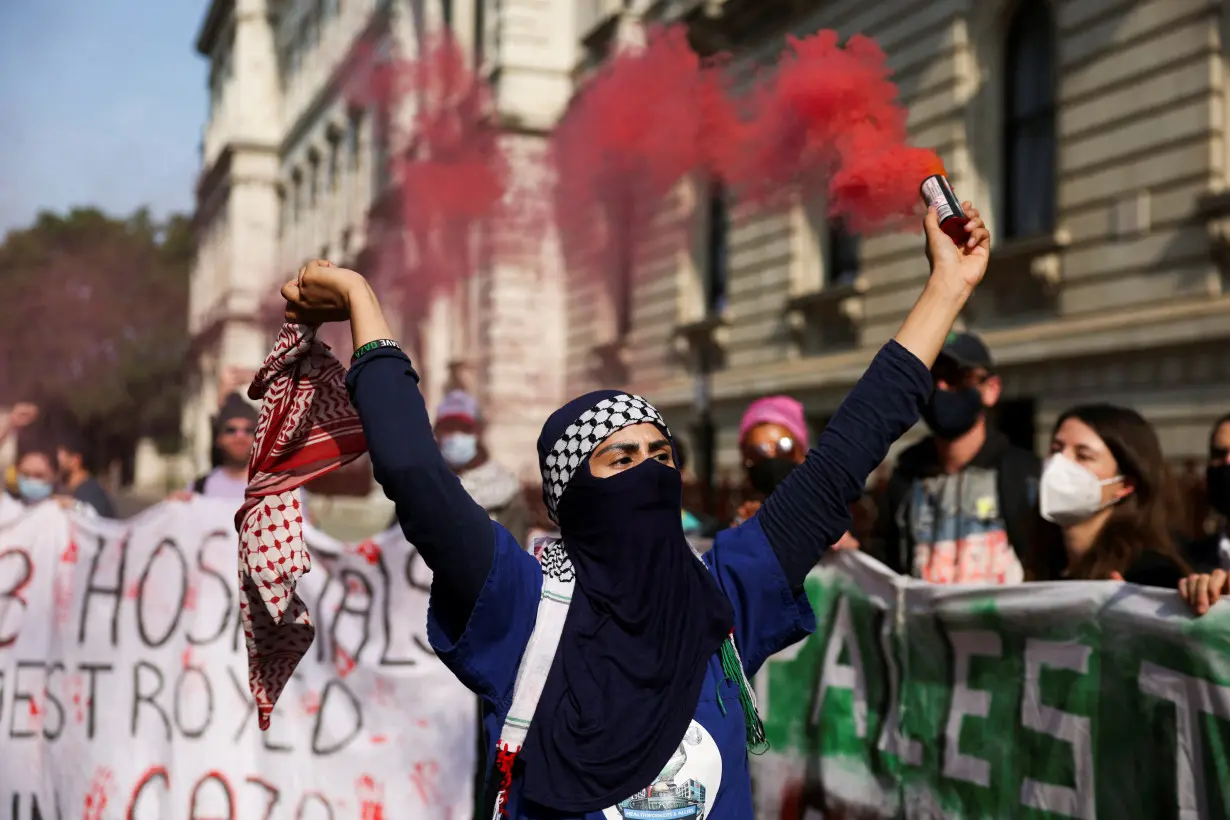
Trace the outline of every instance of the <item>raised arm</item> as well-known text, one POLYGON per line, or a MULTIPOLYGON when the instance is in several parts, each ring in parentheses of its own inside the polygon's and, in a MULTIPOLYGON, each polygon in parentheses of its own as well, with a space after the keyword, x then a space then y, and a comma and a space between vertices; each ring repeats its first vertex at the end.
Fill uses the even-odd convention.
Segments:
POLYGON ((990 237, 976 210, 968 202, 963 204, 969 216, 970 241, 959 247, 939 228, 934 210, 928 212, 925 222, 927 255, 932 271, 924 290, 895 337, 883 347, 844 402, 802 465, 768 498, 759 513, 760 522, 792 588, 801 589, 805 577, 826 550, 851 526, 850 505, 862 494, 867 478, 887 455, 890 445, 918 421, 920 406, 934 389, 929 371, 959 313, 987 269, 990 237))
MULTIPOLYGON (((416 373, 404 353, 394 346, 379 346, 362 354, 351 366, 346 381, 364 430, 375 477, 389 499, 395 503, 399 525, 433 573, 433 604, 445 629, 458 635, 464 628, 493 563, 494 527, 483 508, 474 502, 445 463, 436 444, 416 373)), ((393 339, 377 298, 368 283, 359 274, 316 261, 283 288, 289 320, 312 324, 349 318, 356 352, 371 342, 393 339)))

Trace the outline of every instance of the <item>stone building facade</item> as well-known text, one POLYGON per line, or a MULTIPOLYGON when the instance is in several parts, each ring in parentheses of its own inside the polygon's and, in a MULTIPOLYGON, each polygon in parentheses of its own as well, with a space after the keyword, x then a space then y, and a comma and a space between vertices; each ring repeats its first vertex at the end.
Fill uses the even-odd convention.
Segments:
MULTIPOLYGON (((1168 454, 1177 462, 1202 456, 1209 423, 1230 406, 1226 272, 1230 231, 1224 5, 1198 0, 831 0, 526 0, 396 3, 385 0, 213 0, 197 46, 210 61, 213 102, 204 137, 197 217, 202 242, 192 285, 192 328, 201 345, 199 389, 185 410, 185 426, 200 461, 217 377, 226 367, 255 367, 268 342, 255 317, 257 302, 304 259, 321 254, 347 263, 370 265, 372 211, 388 181, 381 169, 382 146, 366 112, 348 108, 338 85, 339 64, 358 38, 379 32, 410 55, 420 34, 450 24, 493 85, 505 143, 523 176, 539 166, 545 140, 574 90, 618 43, 635 42, 647 22, 683 20, 700 51, 730 51, 738 72, 770 60, 785 36, 827 28, 872 36, 889 55, 914 142, 937 149, 959 194, 979 204, 996 237, 991 272, 961 322, 984 336, 1000 363, 1006 389, 999 422, 1015 440, 1042 448, 1058 412, 1078 402, 1103 400, 1134 405, 1156 424, 1168 454)), ((737 473, 736 427, 744 406, 759 395, 787 391, 802 399, 819 428, 912 305, 927 272, 919 234, 848 235, 828 223, 819 201, 769 215, 729 201, 706 180, 691 178, 678 186, 663 210, 688 224, 684 239, 645 242, 628 285, 564 282, 558 251, 547 241, 539 259, 489 265, 455 297, 430 305, 404 335, 423 371, 429 403, 459 378, 488 406, 494 453, 533 480, 533 439, 544 416, 561 401, 592 387, 622 384, 653 399, 717 477, 737 473)))
MULTIPOLYGON (((984 337, 1001 365, 1006 389, 999 422, 1014 439, 1044 450, 1056 415, 1078 402, 1107 401, 1134 405, 1156 425, 1168 455, 1177 462, 1204 456, 1210 423, 1230 408, 1230 294, 1226 289, 1226 233, 1230 208, 1225 5, 1197 0, 840 0, 818 3, 784 0, 678 0, 612 5, 583 32, 582 66, 600 61, 612 31, 654 19, 684 19, 698 48, 735 54, 734 72, 768 60, 787 34, 803 35, 822 29, 872 36, 886 52, 908 112, 912 140, 937 149, 959 194, 976 202, 993 228, 994 250, 990 274, 961 321, 984 337)), ((815 202, 769 216, 713 196, 705 180, 688 180, 666 206, 692 223, 689 242, 661 243, 643 253, 626 294, 574 289, 569 292, 568 381, 574 392, 602 382, 617 361, 631 387, 656 401, 676 429, 689 431, 695 453, 712 452, 717 477, 737 473, 736 427, 747 402, 766 393, 789 392, 802 400, 819 428, 906 314, 921 289, 927 270, 920 234, 847 235, 830 224, 815 202), (632 303, 625 333, 616 333, 609 317, 621 297, 632 303), (707 405, 711 424, 698 424, 707 405)))
MULTIPOLYGON (((260 307, 306 259, 321 257, 368 272, 382 264, 375 234, 397 229, 376 217, 391 185, 388 162, 397 129, 380 129, 371 107, 357 106, 347 88, 347 67, 360 42, 412 59, 426 39, 448 26, 471 58, 476 71, 492 83, 501 142, 511 161, 512 186, 528 185, 541 169, 546 137, 570 96, 578 11, 574 0, 431 0, 417 4, 381 0, 212 0, 196 48, 210 63, 211 108, 204 132, 196 214, 200 245, 192 278, 191 329, 197 344, 198 379, 184 412, 184 428, 198 469, 208 454, 208 418, 217 406, 217 385, 229 371, 249 372, 261 363, 272 341, 260 307)), ((542 420, 563 392, 563 325, 540 322, 542 314, 563 314, 562 273, 549 236, 536 258, 496 259, 482 266, 465 286, 401 317, 401 338, 419 367, 429 408, 453 385, 474 391, 484 406, 492 455, 531 479, 536 473, 533 444, 542 420)), ((399 120, 411 113, 404 108, 393 115, 399 120)))

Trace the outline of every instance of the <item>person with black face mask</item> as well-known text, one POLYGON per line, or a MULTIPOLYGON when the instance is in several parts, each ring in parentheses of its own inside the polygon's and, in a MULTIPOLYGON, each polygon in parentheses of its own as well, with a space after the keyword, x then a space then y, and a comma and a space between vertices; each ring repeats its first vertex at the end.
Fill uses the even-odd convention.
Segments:
POLYGON ((790 397, 778 395, 761 398, 749 405, 742 418, 739 430, 739 446, 745 472, 744 499, 733 523, 737 525, 751 518, 770 495, 804 459, 809 445, 809 437, 802 404, 790 397))
POLYGON ((958 246, 940 228, 935 210, 925 217, 930 279, 895 337, 882 347, 809 453, 746 524, 720 532, 702 558, 683 535, 682 478, 675 464, 672 431, 649 401, 620 390, 599 390, 577 397, 551 414, 542 426, 537 448, 545 502, 561 538, 539 540, 529 554, 468 495, 436 447, 416 373, 396 342, 368 283, 358 274, 317 261, 283 287, 287 321, 309 324, 349 319, 356 353, 346 378, 378 483, 395 504, 402 531, 433 573, 426 634, 439 659, 482 699, 489 769, 483 818, 592 820, 659 815, 737 820, 753 816, 749 755, 767 747, 749 680, 769 656, 804 638, 816 625, 803 585, 811 568, 851 524, 850 507, 895 440, 914 424, 932 386, 929 373, 947 332, 987 268, 991 237, 967 202, 969 241, 958 246))
POLYGON ((976 334, 951 332, 932 370, 935 388, 921 415, 933 435, 901 453, 878 510, 872 546, 893 570, 935 583, 1017 583, 1024 579, 1024 556, 1029 542, 1041 464, 1034 453, 1013 446, 1002 433, 989 424, 986 412, 998 402, 1002 387, 989 350, 976 334))
POLYGON ((1206 496, 1209 507, 1222 517, 1219 528, 1212 533, 1189 543, 1185 549, 1185 557, 1197 573, 1210 573, 1216 570, 1230 571, 1230 538, 1227 534, 1227 521, 1230 517, 1230 413, 1217 420, 1210 435, 1208 457, 1206 468, 1206 496))

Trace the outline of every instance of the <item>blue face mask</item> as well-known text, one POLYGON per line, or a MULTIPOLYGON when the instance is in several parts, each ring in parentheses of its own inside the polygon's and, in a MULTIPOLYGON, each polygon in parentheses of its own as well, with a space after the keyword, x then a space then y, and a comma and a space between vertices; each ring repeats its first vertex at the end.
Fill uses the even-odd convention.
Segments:
POLYGON ((54 489, 51 483, 43 480, 24 476, 17 476, 18 492, 22 499, 30 503, 34 503, 44 500, 52 495, 54 489))
POLYGON ((450 433, 441 438, 440 445, 441 453, 447 464, 454 469, 463 467, 473 462, 478 453, 478 440, 476 435, 468 433, 450 433))

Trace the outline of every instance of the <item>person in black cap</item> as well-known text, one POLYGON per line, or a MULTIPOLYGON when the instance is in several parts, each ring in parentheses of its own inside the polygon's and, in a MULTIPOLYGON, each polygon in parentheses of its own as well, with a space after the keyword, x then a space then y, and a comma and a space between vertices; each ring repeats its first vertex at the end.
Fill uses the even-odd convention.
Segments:
POLYGON ((1023 558, 1028 541, 1041 464, 1035 454, 1012 445, 987 419, 987 411, 998 403, 1002 386, 987 346, 975 334, 954 332, 949 335, 932 369, 935 391, 921 413, 933 435, 903 452, 889 481, 877 515, 874 540, 885 561, 893 570, 936 583, 1015 583, 1024 580, 1023 558))

